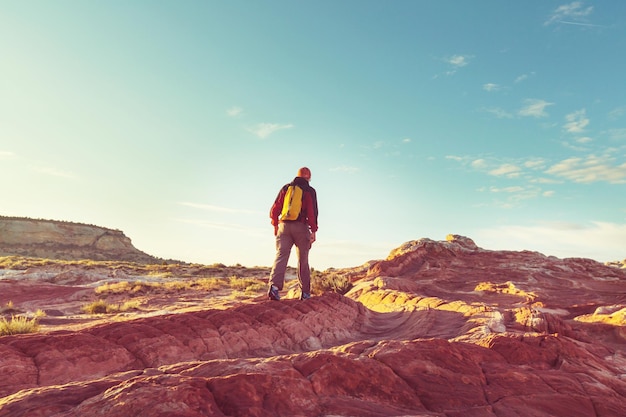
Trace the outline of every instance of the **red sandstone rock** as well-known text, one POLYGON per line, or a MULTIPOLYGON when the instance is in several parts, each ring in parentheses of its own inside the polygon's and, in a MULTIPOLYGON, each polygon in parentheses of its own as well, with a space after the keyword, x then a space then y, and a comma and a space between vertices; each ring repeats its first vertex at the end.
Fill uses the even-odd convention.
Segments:
POLYGON ((111 323, 73 332, 0 337, 0 417, 22 415, 67 417, 90 416, 359 416, 626 416, 626 365, 623 310, 626 303, 626 271, 585 259, 559 259, 532 252, 490 251, 479 249, 470 239, 451 235, 445 243, 425 239, 406 243, 383 261, 368 263, 366 272, 352 271, 361 277, 346 298, 332 293, 306 300, 263 301, 226 310, 209 310, 111 323))

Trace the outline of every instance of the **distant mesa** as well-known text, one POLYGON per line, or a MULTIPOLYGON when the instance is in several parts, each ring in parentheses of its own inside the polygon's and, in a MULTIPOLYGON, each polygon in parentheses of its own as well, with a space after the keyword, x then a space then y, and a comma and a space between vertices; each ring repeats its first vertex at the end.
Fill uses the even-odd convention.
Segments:
POLYGON ((97 226, 70 222, 16 217, 0 216, 0 256, 9 256, 13 255, 64 260, 75 260, 88 259, 100 261, 127 261, 141 263, 158 263, 162 260, 142 252, 133 246, 130 239, 121 231, 97 226))

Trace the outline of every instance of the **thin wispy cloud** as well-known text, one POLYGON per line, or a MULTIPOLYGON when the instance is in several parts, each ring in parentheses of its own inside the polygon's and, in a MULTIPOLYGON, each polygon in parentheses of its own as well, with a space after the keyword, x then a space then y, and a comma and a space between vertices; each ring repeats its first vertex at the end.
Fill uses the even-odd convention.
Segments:
POLYGON ((489 171, 488 170, 488 174, 494 176, 504 176, 510 178, 514 178, 520 176, 521 168, 516 165, 505 163, 498 167, 489 171))
POLYGON ((524 190, 524 188, 520 186, 512 186, 508 187, 504 187, 502 188, 494 187, 490 187, 489 191, 495 193, 502 193, 500 192, 509 193, 518 193, 524 190))
POLYGON ((472 56, 464 55, 454 55, 446 59, 446 62, 450 64, 455 67, 463 67, 467 65, 468 65, 470 57, 472 56))
POLYGON ((602 156, 590 155, 584 158, 579 157, 569 158, 552 165, 545 173, 566 179, 578 183, 583 183, 606 182, 614 184, 622 184, 626 183, 626 162, 622 163, 616 162, 615 158, 608 156, 602 156))
POLYGON ((515 78, 514 83, 519 83, 527 79, 528 77, 528 75, 527 74, 523 74, 515 78))
POLYGON ((242 115, 243 111, 243 109, 242 108, 237 106, 233 106, 226 111, 227 115, 231 117, 236 117, 242 115))
POLYGON ((586 116, 586 109, 581 109, 565 116, 567 123, 563 127, 567 132, 575 134, 584 132, 585 127, 589 124, 589 120, 586 116))
POLYGON ((457 70, 468 65, 473 56, 469 55, 460 55, 456 54, 458 55, 453 55, 449 57, 444 58, 444 61, 452 67, 452 69, 446 72, 446 75, 451 75, 456 74, 457 70))
POLYGON ((545 26, 557 23, 571 24, 587 26, 593 26, 586 21, 587 17, 593 12, 593 6, 584 6, 583 1, 576 1, 557 7, 544 23, 545 26))
POLYGON ((11 159, 16 157, 16 155, 14 152, 8 151, 0 151, 0 159, 11 159))
POLYGON ((536 159, 531 159, 526 161, 523 163, 524 167, 532 169, 540 169, 545 166, 546 162, 543 158, 534 158, 536 159))
POLYGON ((254 214, 255 212, 250 210, 242 209, 236 209, 227 207, 205 204, 189 202, 178 202, 179 205, 193 208, 208 211, 227 213, 244 214, 254 214))
POLYGON ((592 138, 588 137, 584 136, 586 137, 581 137, 576 139, 576 142, 582 144, 584 144, 592 142, 593 140, 592 138))
POLYGON ((250 132, 262 139, 264 139, 276 132, 282 130, 290 129, 295 126, 292 124, 287 124, 265 123, 261 123, 253 127, 246 129, 250 132))
POLYGON ((488 92, 495 92, 500 90, 503 88, 499 85, 494 83, 485 83, 487 84, 483 84, 483 90, 484 90, 488 92))
POLYGON ((548 115, 545 109, 550 106, 555 104, 539 99, 526 99, 524 102, 525 106, 518 111, 518 115, 525 117, 533 117, 538 118, 547 117, 548 115))

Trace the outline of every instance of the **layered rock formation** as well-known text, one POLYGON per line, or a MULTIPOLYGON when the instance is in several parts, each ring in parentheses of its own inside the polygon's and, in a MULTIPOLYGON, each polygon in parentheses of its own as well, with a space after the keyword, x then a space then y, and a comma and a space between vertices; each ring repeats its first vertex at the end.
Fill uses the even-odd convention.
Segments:
POLYGON ((81 331, 0 337, 0 416, 279 416, 568 416, 626 416, 626 271, 585 259, 559 259, 534 252, 490 251, 481 249, 468 238, 450 235, 447 241, 419 240, 405 243, 386 258, 357 268, 334 271, 351 277, 355 287, 345 296, 330 293, 307 300, 260 301, 224 310, 210 310, 153 317, 102 325, 81 331))
POLYGON ((90 225, 67 222, 8 217, 0 216, 0 256, 16 255, 55 259, 78 260, 82 259, 130 261, 144 263, 152 263, 158 261, 153 257, 140 251, 133 246, 130 239, 121 231, 90 225))

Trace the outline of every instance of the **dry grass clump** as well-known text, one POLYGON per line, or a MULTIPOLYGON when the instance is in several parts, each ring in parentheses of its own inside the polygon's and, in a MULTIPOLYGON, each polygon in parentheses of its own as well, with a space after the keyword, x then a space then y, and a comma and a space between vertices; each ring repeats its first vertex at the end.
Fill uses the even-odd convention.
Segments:
POLYGON ((253 278, 241 278, 237 276, 231 276, 228 282, 230 287, 234 290, 242 291, 246 294, 251 294, 255 293, 259 291, 263 291, 267 288, 267 284, 265 280, 261 280, 253 278))
POLYGON ((93 302, 82 307, 82 311, 88 314, 100 314, 113 313, 124 312, 132 310, 138 310, 141 302, 137 300, 129 301, 119 304, 110 304, 103 300, 98 300, 93 302))
POLYGON ((4 317, 0 317, 0 336, 20 334, 35 333, 39 331, 38 317, 36 317, 29 319, 23 316, 12 316, 10 321, 4 317))

